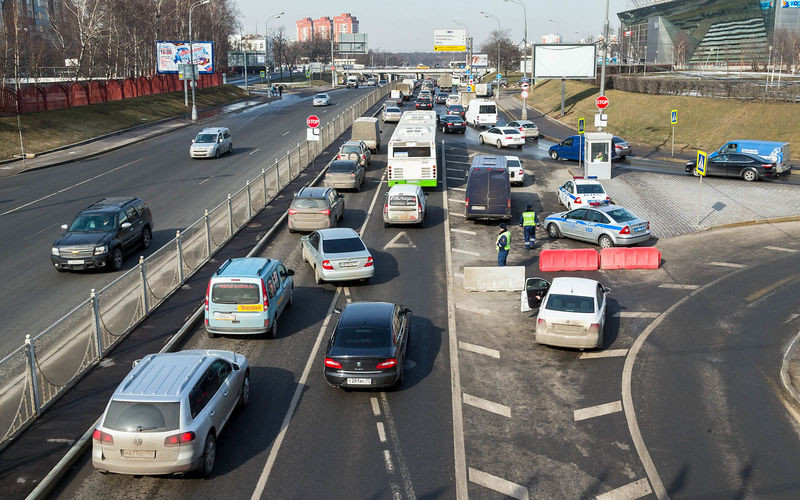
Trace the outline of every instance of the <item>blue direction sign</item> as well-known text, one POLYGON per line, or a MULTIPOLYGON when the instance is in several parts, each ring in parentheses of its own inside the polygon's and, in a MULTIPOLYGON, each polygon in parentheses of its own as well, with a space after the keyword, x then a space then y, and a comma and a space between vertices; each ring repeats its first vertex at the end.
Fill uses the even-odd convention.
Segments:
POLYGON ((469 92, 473 91, 473 87, 470 85, 467 86, 467 91, 469 92))
POLYGON ((496 76, 496 79, 499 80, 502 78, 502 75, 498 73, 496 76))
POLYGON ((466 68, 465 73, 467 75, 471 74, 471 72, 468 68, 467 70, 466 68))
POLYGON ((671 109, 670 118, 671 124, 673 125, 677 124, 677 115, 678 111, 677 109, 673 109, 672 111, 671 109))
POLYGON ((697 154, 696 169, 697 174, 701 176, 706 176, 707 153, 702 151, 698 150, 697 154))
POLYGON ((583 118, 579 118, 578 121, 578 134, 583 134, 585 130, 585 119, 583 118))

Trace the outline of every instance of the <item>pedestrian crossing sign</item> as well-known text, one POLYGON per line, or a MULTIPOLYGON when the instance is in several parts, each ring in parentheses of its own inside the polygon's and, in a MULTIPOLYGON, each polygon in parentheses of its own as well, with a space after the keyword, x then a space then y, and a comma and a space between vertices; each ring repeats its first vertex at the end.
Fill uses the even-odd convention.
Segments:
POLYGON ((677 109, 673 109, 672 111, 671 109, 670 118, 671 124, 673 125, 677 124, 677 115, 678 111, 677 109))
POLYGON ((702 151, 698 150, 697 154, 696 169, 696 173, 700 176, 706 176, 707 153, 702 151))
POLYGON ((578 134, 583 134, 585 130, 585 119, 583 118, 579 118, 578 121, 578 134))

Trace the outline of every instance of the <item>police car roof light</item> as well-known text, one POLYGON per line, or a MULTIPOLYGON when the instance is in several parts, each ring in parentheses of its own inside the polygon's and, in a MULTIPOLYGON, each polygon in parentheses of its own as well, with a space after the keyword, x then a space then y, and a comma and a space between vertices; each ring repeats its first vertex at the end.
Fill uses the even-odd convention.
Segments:
POLYGON ((587 179, 598 179, 598 177, 596 176, 591 176, 587 177, 587 179))
POLYGON ((584 179, 584 177, 582 176, 573 176, 573 179, 584 179))

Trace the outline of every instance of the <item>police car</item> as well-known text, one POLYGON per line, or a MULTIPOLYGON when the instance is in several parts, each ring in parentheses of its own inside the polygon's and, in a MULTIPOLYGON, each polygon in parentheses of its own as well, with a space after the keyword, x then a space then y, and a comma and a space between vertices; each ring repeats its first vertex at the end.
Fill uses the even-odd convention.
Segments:
POLYGON ((574 208, 590 206, 594 206, 602 204, 608 204, 612 201, 605 191, 601 183, 593 176, 588 178, 580 177, 574 177, 559 188, 557 194, 560 203, 570 210, 574 208))
POLYGON ((650 238, 650 226, 648 221, 639 218, 624 208, 616 205, 607 204, 592 207, 580 208, 569 211, 557 213, 546 217, 543 224, 551 239, 556 239, 562 236, 598 244, 602 248, 631 245, 646 241, 650 238))

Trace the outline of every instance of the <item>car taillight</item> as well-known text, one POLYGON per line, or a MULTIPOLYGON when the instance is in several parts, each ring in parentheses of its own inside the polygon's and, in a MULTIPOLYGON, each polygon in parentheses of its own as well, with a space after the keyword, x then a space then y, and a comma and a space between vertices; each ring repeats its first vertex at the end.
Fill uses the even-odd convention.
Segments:
POLYGON ((619 234, 630 234, 630 230, 629 226, 626 225, 620 232, 619 234))
POLYGON ((611 200, 609 196, 606 196, 606 202, 609 203, 611 202, 611 200))
POLYGON ((422 211, 422 208, 421 203, 418 202, 417 210, 421 215, 422 211))
POLYGON ((576 199, 574 201, 575 204, 581 204, 582 202, 580 197, 576 197, 576 199))
POLYGON ((507 200, 507 205, 506 210, 509 211, 511 210, 511 200, 509 197, 507 200))
POLYGON ((104 443, 104 444, 113 445, 114 441, 113 437, 109 434, 99 430, 98 428, 93 431, 93 440, 104 443))
POLYGON ((323 270, 324 269, 328 270, 332 270, 334 269, 330 261, 328 260, 324 260, 322 263, 323 270))
POLYGON ((773 164, 762 164, 762 167, 766 169, 769 169, 773 167, 773 164))
POLYGON ((196 437, 195 433, 191 431, 172 435, 166 437, 164 442, 164 446, 169 447, 173 447, 192 442, 196 437))
POLYGON ((334 360, 329 358, 325 358, 324 363, 326 367, 337 369, 342 369, 342 366, 340 362, 334 360))
POLYGON ((593 333, 599 333, 600 326, 599 323, 594 323, 590 325, 588 330, 593 333))
POLYGON ((469 199, 467 196, 465 199, 465 205, 468 210, 470 205, 469 199))
POLYGON ((508 140, 512 140, 513 138, 512 136, 511 136, 504 137, 508 140))
POLYGON ((337 154, 337 159, 341 159, 341 155, 339 154, 337 154))
POLYGON ((383 212, 386 213, 388 213, 388 203, 389 202, 385 203, 383 212))
POLYGON ((646 228, 649 232, 650 228, 650 224, 648 221, 647 224, 646 228))
POLYGON ((320 210, 319 213, 324 215, 329 216, 330 214, 330 209, 322 209, 324 210, 320 210))
POLYGON ((384 369, 393 367, 397 366, 397 360, 393 358, 389 359, 386 360, 386 361, 379 363, 376 366, 377 369, 384 369))
POLYGON ((295 215, 297 212, 297 210, 292 208, 291 207, 288 211, 289 215, 295 215))
POLYGON ((542 333, 546 333, 547 324, 545 319, 539 318, 538 317, 537 322, 536 329, 537 333, 541 331, 542 333))
POLYGON ((265 312, 267 310, 269 305, 268 296, 268 292, 267 287, 263 279, 261 280, 262 290, 263 304, 265 312))
POLYGON ((520 132, 524 132, 524 128, 522 127, 520 127, 519 130, 520 132))
POLYGON ((204 303, 204 307, 206 312, 208 312, 209 308, 209 297, 211 285, 211 281, 210 279, 207 288, 204 303))
POLYGON ((373 257, 369 256, 371 257, 368 257, 366 262, 364 266, 365 267, 372 267, 373 265, 373 257))

